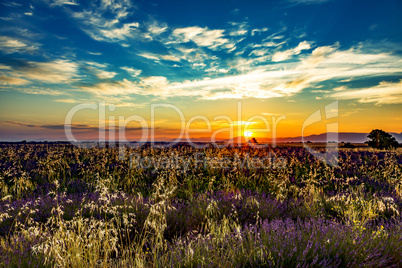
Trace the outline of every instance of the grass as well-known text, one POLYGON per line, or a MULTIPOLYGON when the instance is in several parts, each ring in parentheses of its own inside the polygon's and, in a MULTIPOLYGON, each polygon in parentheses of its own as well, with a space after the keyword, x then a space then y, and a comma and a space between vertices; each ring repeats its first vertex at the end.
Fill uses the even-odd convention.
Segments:
POLYGON ((0 266, 11 267, 249 267, 400 267, 402 251, 402 155, 400 151, 383 151, 368 149, 344 149, 339 152, 339 167, 328 166, 314 158, 301 147, 284 147, 259 149, 247 148, 210 148, 199 149, 184 145, 172 148, 155 148, 145 147, 128 149, 125 160, 119 160, 118 148, 80 148, 69 145, 19 144, 1 144, 0 152, 0 266), (268 165, 268 156, 280 159, 280 164, 268 165), (142 159, 148 161, 146 166, 139 164, 142 159), (250 164, 247 159, 257 161, 250 164))

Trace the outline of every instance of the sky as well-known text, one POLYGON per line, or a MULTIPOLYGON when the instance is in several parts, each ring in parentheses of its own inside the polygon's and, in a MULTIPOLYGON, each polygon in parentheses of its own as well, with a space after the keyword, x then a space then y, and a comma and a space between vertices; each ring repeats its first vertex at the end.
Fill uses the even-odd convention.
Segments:
POLYGON ((373 129, 402 133, 402 2, 398 0, 373 1, 336 0, 192 1, 106 0, 98 1, 52 0, 12 1, 3 0, 0 4, 0 140, 66 140, 65 126, 71 129, 72 137, 78 140, 103 138, 115 139, 122 131, 128 140, 136 140, 151 135, 160 140, 187 136, 196 139, 206 137, 226 138, 239 135, 245 131, 251 131, 255 137, 290 137, 327 132, 329 124, 336 124, 339 132, 369 132, 373 129), (318 110, 322 117, 311 123, 307 118, 318 110), (326 106, 337 110, 328 117, 326 106))

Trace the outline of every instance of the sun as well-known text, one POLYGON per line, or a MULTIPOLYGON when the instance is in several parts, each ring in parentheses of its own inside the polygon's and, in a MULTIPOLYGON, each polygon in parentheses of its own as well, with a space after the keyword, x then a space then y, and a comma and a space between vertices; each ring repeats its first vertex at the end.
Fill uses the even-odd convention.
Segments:
POLYGON ((253 133, 254 132, 249 131, 245 131, 244 134, 245 137, 251 137, 253 133))

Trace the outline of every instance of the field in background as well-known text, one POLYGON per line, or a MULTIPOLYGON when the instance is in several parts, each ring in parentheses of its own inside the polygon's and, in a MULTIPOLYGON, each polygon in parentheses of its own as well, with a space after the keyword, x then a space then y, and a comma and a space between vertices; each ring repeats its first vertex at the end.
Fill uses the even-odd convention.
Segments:
MULTIPOLYGON (((299 144, 279 144, 277 148, 256 149, 248 147, 219 149, 214 147, 198 149, 185 145, 168 148, 152 148, 148 146, 126 149, 123 159, 117 148, 80 148, 67 144, 0 144, 0 266, 27 267, 59 266, 68 267, 207 267, 256 267, 294 267, 298 266, 329 267, 402 267, 402 150, 384 151, 362 148, 339 150, 339 166, 330 166, 313 157, 299 144)), ((323 151, 321 144, 312 144, 323 151)))

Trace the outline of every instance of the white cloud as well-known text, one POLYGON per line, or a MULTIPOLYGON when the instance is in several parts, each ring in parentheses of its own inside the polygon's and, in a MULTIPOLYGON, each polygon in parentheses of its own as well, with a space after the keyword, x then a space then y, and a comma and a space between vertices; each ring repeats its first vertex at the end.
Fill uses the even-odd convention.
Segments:
POLYGON ((157 56, 155 55, 157 54, 147 53, 142 53, 137 55, 139 55, 139 56, 149 59, 156 61, 158 61, 161 59, 157 56))
POLYGON ((352 100, 356 99, 361 103, 374 103, 378 105, 385 104, 402 104, 402 80, 396 83, 388 82, 382 82, 376 86, 358 89, 346 89, 339 92, 334 93, 330 95, 332 98, 341 99, 352 100))
POLYGON ((334 91, 344 91, 349 89, 345 86, 341 86, 339 87, 333 88, 334 91))
POLYGON ((130 23, 122 24, 124 25, 120 28, 108 29, 99 29, 99 31, 103 37, 107 39, 114 40, 118 39, 120 40, 124 40, 126 37, 131 36, 133 30, 137 29, 139 27, 139 23, 137 22, 133 22, 135 23, 130 23))
POLYGON ((98 96, 103 95, 126 95, 131 93, 138 94, 140 88, 136 85, 137 84, 126 79, 123 79, 123 81, 109 82, 103 82, 90 86, 81 86, 81 89, 98 96))
POLYGON ((265 48, 261 49, 256 49, 250 52, 249 55, 249 56, 253 55, 258 56, 262 56, 266 55, 270 53, 270 50, 265 48))
POLYGON ((179 43, 186 43, 192 41, 198 45, 198 46, 207 47, 213 50, 224 49, 232 49, 235 45, 228 40, 230 39, 224 38, 224 34, 223 34, 225 30, 217 29, 219 30, 209 30, 207 27, 203 28, 196 26, 191 27, 181 28, 174 29, 172 36, 176 39, 170 43, 178 42, 179 43))
POLYGON ((160 61, 162 58, 162 60, 171 61, 180 62, 181 58, 177 56, 173 55, 165 55, 149 53, 142 53, 137 55, 156 61, 160 61))
POLYGON ((143 70, 136 69, 129 67, 119 67, 129 73, 131 76, 136 77, 140 75, 142 71, 143 70))
POLYGON ((179 57, 184 60, 187 61, 192 64, 205 64, 211 61, 215 61, 218 60, 218 56, 212 55, 210 53, 199 47, 193 48, 187 48, 179 46, 175 46, 177 57, 179 57))
POLYGON ((54 1, 50 1, 50 6, 56 6, 71 5, 79 5, 79 4, 75 2, 77 1, 61 0, 52 0, 54 1))
POLYGON ((14 75, 26 78, 27 79, 40 81, 46 83, 61 83, 72 82, 77 75, 78 67, 76 63, 70 61, 64 60, 57 60, 50 62, 27 62, 27 65, 18 69, 14 69, 14 75))
MULTIPOLYGON (((126 79, 113 83, 109 82, 101 83, 90 87, 84 86, 80 88, 97 95, 124 95, 128 94, 149 95, 169 97, 173 97, 177 96, 188 97, 192 96, 207 99, 238 98, 248 98, 252 97, 259 98, 266 98, 288 96, 295 94, 302 89, 302 82, 296 82, 287 83, 286 79, 292 81, 292 77, 296 78, 298 73, 294 71, 256 71, 241 75, 235 75, 211 79, 195 80, 188 80, 181 82, 169 82, 166 77, 156 76, 147 77, 138 82, 132 82, 126 79)), ((225 73, 228 71, 222 68, 221 72, 225 73)))
POLYGON ((236 22, 232 22, 228 23, 230 24, 235 28, 228 30, 230 36, 242 36, 247 34, 248 32, 248 26, 247 22, 238 23, 236 22))
POLYGON ((110 79, 117 75, 117 73, 116 72, 112 72, 103 70, 96 69, 95 73, 98 78, 101 79, 110 79))
POLYGON ((38 49, 38 45, 36 44, 28 44, 24 41, 23 41, 13 38, 5 36, 0 36, 0 50, 7 54, 18 53, 34 52, 38 49))
POLYGON ((251 31, 251 35, 253 36, 257 34, 262 34, 260 33, 265 32, 269 30, 267 27, 263 27, 265 28, 258 28, 254 29, 251 31))
POLYGON ((96 62, 90 62, 88 61, 84 63, 90 66, 85 66, 85 69, 95 76, 100 79, 110 79, 117 75, 117 73, 104 70, 107 66, 107 64, 104 64, 96 62))
POLYGON ((92 38, 98 41, 116 42, 130 38, 142 36, 138 28, 140 26, 138 22, 125 23, 124 20, 129 14, 133 13, 134 7, 130 1, 107 0, 109 1, 102 1, 100 7, 99 4, 92 3, 91 8, 81 11, 76 12, 71 9, 66 9, 70 14, 70 15, 81 23, 81 29, 85 32, 92 38))
POLYGON ((339 46, 339 44, 337 43, 332 46, 322 46, 317 48, 313 50, 311 56, 310 56, 305 60, 303 62, 304 65, 307 66, 314 66, 325 60, 326 57, 335 51, 336 51, 339 46))
POLYGON ((98 52, 88 52, 88 54, 100 56, 98 55, 102 55, 102 53, 98 52))
POLYGON ((275 62, 284 61, 290 58, 294 55, 297 55, 301 53, 301 51, 310 49, 311 48, 311 44, 310 43, 306 41, 303 41, 299 43, 297 47, 283 51, 279 51, 275 53, 272 57, 272 61, 275 62))
POLYGON ((85 64, 97 67, 98 68, 106 68, 107 66, 107 64, 97 63, 99 62, 86 61, 85 64))
POLYGON ((153 39, 158 36, 167 31, 168 29, 168 27, 166 23, 161 23, 155 20, 151 21, 153 22, 147 23, 147 31, 148 32, 144 33, 144 37, 149 39, 153 39))
POLYGON ((165 60, 172 61, 174 61, 179 62, 181 59, 179 57, 172 55, 161 55, 160 57, 165 60))

